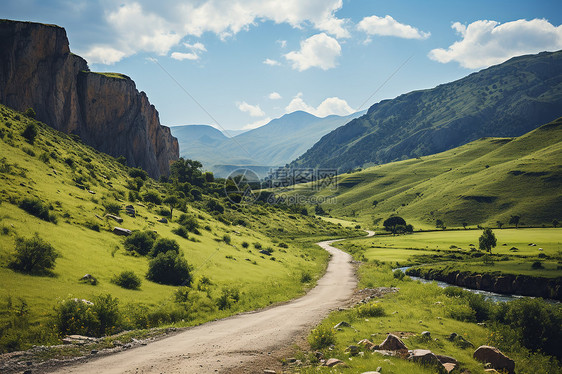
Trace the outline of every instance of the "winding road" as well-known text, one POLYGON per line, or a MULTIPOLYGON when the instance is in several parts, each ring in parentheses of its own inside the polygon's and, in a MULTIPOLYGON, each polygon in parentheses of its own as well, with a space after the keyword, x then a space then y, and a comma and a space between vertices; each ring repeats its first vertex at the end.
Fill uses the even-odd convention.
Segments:
MULTIPOLYGON (((337 239, 316 243, 332 255, 325 274, 318 282, 316 286, 304 296, 284 304, 259 311, 246 313, 201 325, 164 339, 136 348, 111 355, 95 358, 83 363, 60 368, 54 373, 167 373, 231 373, 237 369, 250 366, 253 362, 265 359, 271 354, 290 347, 299 336, 303 336, 323 319, 331 311, 345 304, 352 294, 356 286, 356 281, 350 255, 331 246, 337 239)), ((253 372, 251 369, 237 372, 253 372)), ((368 232, 369 237, 375 233, 368 232)))

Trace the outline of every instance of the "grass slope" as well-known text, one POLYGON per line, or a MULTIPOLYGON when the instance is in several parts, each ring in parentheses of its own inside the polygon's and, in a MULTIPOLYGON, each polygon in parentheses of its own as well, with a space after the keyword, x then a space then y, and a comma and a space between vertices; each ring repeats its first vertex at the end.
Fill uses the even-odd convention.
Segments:
POLYGON ((334 217, 354 220, 367 226, 379 223, 393 214, 401 216, 418 228, 434 228, 436 220, 441 219, 448 227, 461 227, 464 222, 470 226, 477 225, 496 226, 498 220, 507 225, 512 215, 519 215, 523 225, 551 225, 554 219, 562 221, 562 119, 558 119, 518 138, 484 138, 442 153, 372 167, 356 172, 340 175, 337 190, 326 188, 318 191, 306 184, 297 186, 286 194, 310 196, 318 198, 333 198, 322 207, 334 217))
MULTIPOLYGON (((147 203, 126 201, 129 169, 112 158, 81 143, 76 138, 58 132, 4 106, 0 107, 0 331, 12 317, 8 302, 25 304, 29 319, 33 325, 45 324, 59 301, 73 297, 89 299, 97 295, 108 293, 118 298, 121 305, 143 305, 150 309, 166 308, 173 304, 176 288, 151 282, 144 278, 148 268, 148 259, 130 255, 123 249, 124 238, 111 232, 114 226, 135 230, 154 230, 160 237, 176 239, 180 246, 180 251, 192 267, 194 282, 192 292, 199 292, 194 286, 205 276, 213 282, 208 291, 209 303, 214 304, 224 287, 239 289, 241 299, 228 310, 201 310, 183 324, 193 324, 242 311, 262 307, 300 295, 312 284, 301 283, 302 274, 309 274, 313 281, 322 274, 329 255, 313 244, 314 240, 334 235, 345 236, 354 232, 312 217, 295 214, 269 206, 228 207, 223 215, 212 214, 204 209, 204 202, 194 202, 187 206, 187 212, 198 219, 200 235, 189 233, 189 241, 171 232, 180 225, 173 220, 166 224, 157 221, 168 208, 147 203), (11 270, 7 265, 13 256, 16 237, 30 238, 36 233, 59 252, 53 276, 32 276, 11 270), (47 222, 33 216, 18 207, 18 203, 25 197, 37 197, 50 207, 50 212, 57 217, 57 223, 47 222), (140 290, 126 290, 110 282, 113 276, 125 270, 131 270, 142 279, 140 290), (122 224, 103 217, 106 212, 103 205, 110 202, 123 206, 132 203, 138 215, 133 218, 121 211, 122 224), (32 146, 20 135, 29 123, 36 123, 38 135, 32 146), (97 278, 98 284, 94 286, 78 282, 87 273, 97 278), (254 243, 273 252, 271 256, 263 255, 254 243), (99 231, 89 229, 98 225, 99 231)), ((148 178, 140 193, 150 189, 164 193, 164 185, 148 178)), ((175 209, 174 218, 182 213, 175 209)))

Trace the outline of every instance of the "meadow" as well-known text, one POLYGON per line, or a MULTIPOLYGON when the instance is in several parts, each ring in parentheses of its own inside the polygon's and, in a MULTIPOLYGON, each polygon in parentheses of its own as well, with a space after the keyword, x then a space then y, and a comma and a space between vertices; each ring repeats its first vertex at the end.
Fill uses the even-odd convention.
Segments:
POLYGON ((311 216, 295 213, 288 208, 263 205, 236 205, 219 197, 225 181, 216 180, 205 189, 194 186, 171 213, 171 206, 164 202, 170 193, 171 182, 138 178, 139 171, 126 167, 113 158, 82 144, 78 137, 65 135, 2 105, 0 109, 0 305, 0 350, 22 349, 38 343, 58 343, 61 336, 52 328, 53 317, 64 301, 75 299, 91 300, 102 295, 110 295, 118 301, 121 315, 120 328, 144 328, 167 325, 186 326, 281 302, 303 294, 323 274, 329 255, 313 243, 328 237, 358 235, 358 231, 342 227, 311 216), (125 237, 112 233, 114 226, 134 231, 155 233, 158 238, 172 239, 179 245, 179 255, 188 262, 191 279, 182 287, 149 281, 145 277, 150 267, 147 258, 125 249, 125 237), (30 239, 36 234, 55 249, 58 255, 54 269, 48 274, 30 274, 10 268, 18 238, 30 239), (133 272, 141 281, 139 289, 124 289, 112 280, 123 271, 133 272), (20 208, 26 199, 46 209, 49 219, 44 220, 20 208), (29 125, 35 125, 37 135, 31 142, 22 135, 29 125), (135 217, 126 214, 125 205, 134 206, 135 217), (188 232, 180 221, 182 214, 190 224, 188 232), (87 274, 93 276, 96 282, 79 280, 87 274), (115 222, 107 213, 118 215, 123 222, 115 222), (26 335, 29 330, 42 330, 32 336, 26 335))

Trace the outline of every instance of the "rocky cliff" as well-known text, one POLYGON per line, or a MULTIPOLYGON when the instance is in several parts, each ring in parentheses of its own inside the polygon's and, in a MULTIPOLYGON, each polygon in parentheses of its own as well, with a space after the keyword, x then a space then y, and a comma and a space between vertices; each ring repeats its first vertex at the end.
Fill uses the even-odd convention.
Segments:
POLYGON ((158 113, 144 92, 139 92, 131 79, 123 75, 90 72, 85 59, 71 53, 65 30, 58 26, 16 21, 0 20, 0 102, 17 110, 22 111, 30 107, 34 109, 38 119, 60 131, 79 135, 85 143, 113 156, 125 156, 128 165, 145 169, 153 178, 168 174, 170 162, 179 158, 178 140, 171 136, 169 128, 160 125, 158 113))

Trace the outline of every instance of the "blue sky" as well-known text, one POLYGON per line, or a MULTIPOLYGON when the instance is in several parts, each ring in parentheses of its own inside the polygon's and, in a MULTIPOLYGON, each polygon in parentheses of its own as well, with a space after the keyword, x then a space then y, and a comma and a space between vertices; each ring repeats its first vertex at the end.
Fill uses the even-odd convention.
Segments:
POLYGON ((161 0, 157 2, 145 0, 99 1, 64 0, 4 0, 0 17, 5 18, 56 24, 66 28, 72 51, 87 59, 91 70, 120 72, 130 76, 156 107, 163 125, 208 124, 228 129, 253 128, 294 110, 305 110, 321 117, 331 114, 345 114, 364 109, 381 100, 414 90, 428 88, 454 80, 517 55, 562 49, 562 2, 557 0, 545 1, 498 0, 476 1, 441 0, 437 1, 319 0, 161 0))

